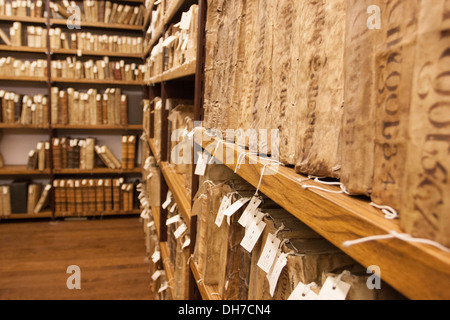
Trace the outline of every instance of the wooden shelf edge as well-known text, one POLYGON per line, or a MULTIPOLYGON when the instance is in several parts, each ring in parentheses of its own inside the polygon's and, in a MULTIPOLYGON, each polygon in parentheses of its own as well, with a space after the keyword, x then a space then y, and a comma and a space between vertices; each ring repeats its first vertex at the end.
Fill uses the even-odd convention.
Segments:
POLYGON ((4 45, 0 45, 0 51, 4 51, 19 52, 37 53, 41 53, 45 54, 47 52, 47 48, 38 48, 23 46, 14 46, 4 45))
POLYGON ((153 218, 154 220, 157 233, 158 239, 161 239, 160 228, 160 207, 151 207, 152 215, 153 213, 153 218))
POLYGON ((20 22, 24 22, 38 24, 46 24, 47 22, 47 18, 32 17, 24 16, 0 16, 0 21, 9 21, 13 22, 17 21, 20 22))
POLYGON ((21 214, 12 214, 8 216, 0 216, 0 221, 4 219, 5 220, 13 220, 18 219, 22 220, 27 219, 35 219, 48 218, 52 218, 52 211, 48 210, 44 211, 43 211, 37 214, 25 214, 27 213, 21 214))
POLYGON ((83 169, 66 169, 54 170, 53 174, 57 175, 66 174, 120 174, 141 173, 141 167, 137 167, 133 169, 125 169, 127 170, 119 169, 99 168, 95 168, 91 170, 83 169))
MULTIPOLYGON (((142 31, 143 26, 141 25, 118 24, 116 23, 109 23, 93 22, 81 21, 80 27, 85 27, 93 28, 110 29, 117 29, 133 31, 142 31)), ((52 18, 51 20, 50 18, 50 24, 53 25, 67 25, 67 20, 65 19, 56 19, 52 18)))
MULTIPOLYGON (((365 267, 375 265, 379 266, 382 272, 382 279, 391 285, 408 298, 415 299, 450 299, 450 255, 435 248, 422 244, 393 240, 369 242, 347 248, 342 246, 343 242, 372 236, 388 234, 392 231, 402 232, 397 222, 386 220, 381 212, 369 205, 370 201, 342 194, 335 194, 313 189, 305 190, 302 185, 312 185, 331 190, 338 191, 336 187, 328 186, 311 181, 299 182, 306 177, 296 173, 294 169, 281 167, 276 171, 269 166, 264 170, 266 174, 261 182, 260 191, 284 208, 365 267)), ((265 163, 255 156, 249 156, 257 164, 242 164, 237 173, 256 188, 259 182, 261 173, 265 163)), ((224 162, 230 169, 235 170, 238 157, 242 154, 247 152, 233 144, 222 143, 216 154, 219 160, 223 154, 228 155, 224 162)), ((202 134, 206 131, 197 129, 195 135, 195 142, 213 154, 218 140, 202 134)))
POLYGON ((184 182, 184 178, 175 171, 169 163, 165 162, 161 162, 160 167, 167 184, 172 193, 175 200, 178 205, 178 209, 182 216, 188 226, 190 226, 191 214, 191 204, 190 200, 188 196, 188 191, 185 187, 184 182))
POLYGON ((52 125, 51 128, 53 129, 57 129, 78 130, 86 130, 84 129, 93 130, 143 130, 143 126, 141 125, 129 125, 125 126, 115 125, 74 125, 68 124, 70 125, 52 125))
POLYGON ((212 286, 205 285, 203 279, 203 278, 194 260, 191 255, 190 264, 190 268, 198 288, 200 293, 203 300, 222 300, 220 296, 216 294, 218 290, 212 286))
POLYGON ((16 123, 0 123, 0 129, 22 129, 41 130, 46 130, 50 129, 50 127, 45 125, 24 125, 16 123))
MULTIPOLYGON (((83 55, 88 56, 102 56, 117 57, 126 58, 139 59, 143 58, 141 53, 123 53, 119 52, 101 51, 89 51, 81 50, 79 51, 75 49, 52 49, 52 53, 56 54, 69 55, 77 55, 80 53, 82 57, 83 55)), ((46 52, 46 50, 43 51, 46 52)))
POLYGON ((26 165, 20 166, 11 165, 7 165, 2 168, 0 168, 0 176, 24 175, 39 175, 43 176, 46 175, 50 175, 51 173, 50 169, 45 169, 44 171, 36 170, 30 170, 26 168, 26 165))
POLYGON ((15 81, 34 82, 40 82, 47 83, 47 78, 38 77, 14 76, 0 76, 0 80, 5 81, 15 81))
POLYGON ((165 241, 160 243, 161 257, 162 263, 165 271, 169 287, 171 291, 172 297, 174 297, 174 267, 170 259, 170 253, 168 245, 165 241))
POLYGON ((140 86, 144 86, 143 82, 135 81, 113 80, 109 80, 87 79, 70 79, 56 78, 52 78, 51 82, 58 83, 72 83, 91 84, 95 84, 116 85, 121 85, 140 86))
POLYGON ((93 217, 110 216, 131 215, 139 215, 140 213, 140 209, 134 209, 130 211, 112 211, 98 212, 76 213, 67 213, 57 212, 55 213, 55 217, 60 218, 68 218, 89 217, 93 217))
POLYGON ((191 61, 182 65, 176 67, 164 72, 160 75, 155 76, 149 79, 149 80, 146 85, 152 85, 160 83, 160 82, 174 80, 183 78, 188 76, 195 75, 196 71, 196 61, 195 59, 191 61))

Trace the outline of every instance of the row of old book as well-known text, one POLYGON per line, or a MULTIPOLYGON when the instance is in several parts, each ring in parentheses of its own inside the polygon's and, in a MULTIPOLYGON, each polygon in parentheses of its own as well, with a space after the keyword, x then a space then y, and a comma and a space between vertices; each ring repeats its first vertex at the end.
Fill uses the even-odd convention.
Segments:
POLYGON ((50 195, 51 185, 47 185, 44 187, 39 183, 30 183, 26 181, 15 181, 11 183, 12 184, 0 186, 0 216, 8 216, 12 214, 38 214, 44 209, 48 207, 50 195))
POLYGON ((143 80, 142 65, 137 65, 136 63, 126 64, 124 60, 116 61, 110 61, 108 56, 102 59, 82 61, 78 60, 74 57, 69 57, 64 60, 53 60, 51 63, 51 75, 54 79, 95 80, 108 80, 112 81, 116 80, 121 81, 134 81, 138 82, 143 80))
POLYGON ((170 26, 163 37, 159 41, 152 49, 151 53, 145 64, 145 70, 144 81, 149 81, 149 79, 162 73, 192 61, 196 59, 197 45, 198 15, 198 5, 192 5, 188 11, 182 13, 181 21, 170 26))
POLYGON ((123 94, 120 88, 108 88, 102 93, 95 89, 90 89, 86 92, 81 92, 69 87, 66 91, 61 90, 57 87, 51 87, 52 100, 51 113, 51 124, 70 124, 99 125, 119 125, 126 126, 128 123, 128 99, 127 95, 123 94))
POLYGON ((303 300, 306 287, 311 288, 310 299, 327 300, 329 282, 345 289, 340 297, 335 296, 336 300, 385 300, 404 299, 404 297, 384 282, 379 290, 372 290, 367 286, 368 280, 372 273, 368 274, 365 268, 295 217, 280 207, 270 199, 261 194, 255 194, 255 189, 224 165, 212 165, 207 168, 206 176, 201 179, 199 191, 194 198, 192 210, 198 214, 196 238, 193 259, 205 285, 216 287, 221 298, 225 300, 303 300))
POLYGON ((236 142, 257 151, 260 144, 276 159, 286 164, 295 165, 297 172, 307 176, 335 178, 346 194, 367 196, 376 205, 389 207, 399 219, 402 231, 418 238, 425 238, 450 247, 450 185, 446 178, 450 168, 447 138, 450 134, 448 111, 450 86, 446 76, 449 69, 448 38, 442 35, 448 33, 448 0, 406 1, 369 0, 353 1, 341 0, 311 1, 266 0, 226 2, 215 0, 208 4, 206 47, 204 112, 206 129, 216 129, 218 133, 233 130, 264 132, 254 138, 236 142), (367 13, 367 8, 375 8, 379 14, 377 20, 367 13))
POLYGON ((122 178, 107 178, 105 179, 58 179, 53 181, 53 185, 55 194, 55 213, 66 215, 83 215, 95 213, 100 214, 104 212, 129 212, 136 208, 135 191, 136 183, 128 183, 122 178))
POLYGON ((118 3, 114 1, 96 0, 83 0, 82 6, 78 6, 74 1, 62 0, 54 0, 49 3, 53 18, 63 18, 67 19, 71 17, 73 12, 73 7, 78 7, 79 17, 81 21, 92 22, 132 25, 139 26, 143 25, 145 14, 145 10, 144 5, 136 5, 136 6, 118 3))
POLYGON ((23 95, 17 93, 0 90, 0 106, 1 110, 0 115, 0 123, 19 123, 23 125, 48 125, 48 100, 47 96, 41 94, 33 96, 23 95))
POLYGON ((107 145, 96 145, 96 138, 91 138, 81 139, 66 137, 52 139, 52 143, 46 141, 38 143, 36 149, 30 150, 28 155, 27 166, 27 170, 38 170, 43 171, 51 168, 50 159, 52 153, 53 169, 57 171, 64 169, 71 169, 92 170, 98 167, 105 167, 116 170, 123 169, 135 169, 137 147, 136 146, 136 137, 132 135, 127 136, 123 136, 121 142, 121 154, 122 158, 120 161, 107 145))
POLYGON ((0 16, 4 16, 13 17, 15 16, 24 17, 24 16, 36 18, 41 18, 45 16, 45 7, 46 5, 45 0, 0 0, 0 16))
POLYGON ((0 60, 0 76, 17 77, 30 77, 34 78, 43 79, 47 76, 47 59, 39 59, 31 61, 29 60, 23 60, 17 59, 13 57, 2 57, 0 60))
MULTIPOLYGON (((116 53, 133 54, 142 54, 143 50, 143 37, 124 36, 100 34, 93 34, 89 32, 68 33, 62 32, 62 28, 51 28, 49 31, 50 49, 56 50, 61 49, 68 49, 77 50, 81 53, 84 51, 107 51, 116 53)), ((9 36, 0 28, 0 38, 6 45, 15 46, 27 46, 33 48, 47 48, 47 28, 38 26, 27 26, 25 33, 22 28, 22 23, 18 22, 14 22, 12 26, 9 30, 9 36)))

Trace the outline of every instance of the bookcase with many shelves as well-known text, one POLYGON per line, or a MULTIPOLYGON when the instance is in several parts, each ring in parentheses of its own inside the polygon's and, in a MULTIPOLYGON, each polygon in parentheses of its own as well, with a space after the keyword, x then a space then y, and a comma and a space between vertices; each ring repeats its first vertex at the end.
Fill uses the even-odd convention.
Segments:
MULTIPOLYGON (((1 122, 0 127, 3 136, 2 151, 6 163, 0 171, 0 177, 4 184, 25 180, 32 184, 54 185, 58 181, 120 180, 124 189, 119 199, 129 199, 125 183, 139 180, 141 174, 138 154, 139 136, 142 130, 142 121, 139 110, 142 99, 142 81, 139 77, 138 67, 142 61, 142 52, 130 47, 142 40, 144 8, 144 1, 113 1, 111 5, 134 8, 141 17, 135 20, 137 24, 127 24, 109 21, 101 23, 97 22, 91 11, 88 18, 85 6, 99 5, 102 1, 79 1, 75 3, 82 9, 81 29, 68 28, 65 14, 60 14, 61 10, 55 12, 55 3, 64 7, 68 2, 43 0, 40 16, 35 16, 35 10, 29 7, 22 11, 11 12, 11 8, 0 8, 0 26, 3 32, 0 50, 3 66, 12 59, 18 59, 16 66, 20 66, 25 61, 31 61, 22 67, 24 73, 14 74, 0 72, 3 91, 15 93, 19 96, 30 95, 34 106, 33 95, 44 96, 47 100, 39 122, 22 121, 22 105, 16 102, 16 118, 1 122), (68 110, 63 122, 51 109, 60 110, 62 100, 52 101, 52 89, 57 89, 66 99, 68 90, 79 92, 80 96, 91 90, 103 97, 108 88, 116 88, 122 92, 117 98, 126 97, 127 108, 126 119, 109 122, 101 119, 93 121, 87 117, 79 117, 80 122, 67 121, 68 110), (113 149, 113 153, 120 161, 124 148, 121 139, 125 136, 134 136, 135 143, 132 166, 107 166, 94 155, 95 165, 88 168, 76 167, 55 168, 53 141, 74 138, 80 141, 94 137, 100 145, 107 145, 113 149), (73 78, 55 77, 55 61, 80 61, 80 65, 86 61, 104 60, 121 68, 119 77, 98 78, 98 74, 88 79, 84 76, 73 78), (47 142, 50 148, 45 169, 29 169, 17 159, 22 159, 22 163, 27 162, 28 154, 39 142, 47 142), (97 42, 91 41, 92 47, 88 47, 89 43, 85 39, 84 46, 80 39, 74 44, 69 41, 86 32, 88 38, 96 38, 97 42), (21 39, 12 44, 10 36, 15 33, 14 26, 21 30, 21 39), (34 60, 40 60, 41 75, 37 76, 29 75, 35 68, 34 60), (134 67, 135 73, 124 74, 125 65, 134 67), (132 39, 119 46, 117 42, 128 37, 132 39), (36 29, 39 29, 40 38, 36 39, 36 29)), ((39 213, 15 213, 6 216, 2 215, 1 219, 51 218, 81 215, 67 209, 55 211, 57 196, 53 187, 45 206, 39 213)), ((89 210, 81 214, 88 216, 134 214, 139 213, 133 196, 133 206, 128 205, 131 200, 123 201, 123 207, 106 208, 101 212, 89 210)), ((119 101, 115 106, 119 108, 119 101)))

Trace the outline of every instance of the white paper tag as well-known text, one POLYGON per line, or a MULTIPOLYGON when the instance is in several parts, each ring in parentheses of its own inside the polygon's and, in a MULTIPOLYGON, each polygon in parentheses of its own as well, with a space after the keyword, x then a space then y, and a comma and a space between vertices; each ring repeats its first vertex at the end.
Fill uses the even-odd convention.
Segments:
POLYGON ((248 198, 241 198, 232 205, 229 207, 227 209, 223 214, 230 217, 236 212, 243 206, 252 199, 248 198))
POLYGON ((262 201, 259 197, 255 196, 251 199, 251 200, 246 209, 243 213, 238 222, 240 224, 244 227, 248 226, 256 210, 260 205, 262 201))
POLYGON ((273 297, 279 278, 283 269, 287 263, 287 254, 283 253, 281 253, 277 258, 276 262, 275 262, 270 271, 267 275, 267 277, 269 284, 269 288, 271 296, 273 297))
POLYGON ((152 221, 147 224, 147 228, 151 228, 155 225, 154 221, 152 221))
POLYGON ((264 215, 265 214, 259 213, 258 213, 256 217, 254 217, 250 224, 248 229, 246 231, 245 235, 240 244, 246 250, 250 253, 251 253, 253 249, 260 237, 266 225, 267 224, 262 221, 261 221, 264 215))
POLYGON ((155 281, 161 276, 161 272, 162 271, 158 270, 151 276, 153 277, 151 277, 153 281, 155 281))
POLYGON ((351 285, 346 283, 342 281, 340 281, 336 283, 336 279, 333 277, 328 277, 319 294, 317 298, 319 300, 345 300, 349 291, 351 287, 351 285))
POLYGON ((186 236, 186 237, 183 243, 182 248, 183 249, 184 249, 189 246, 191 242, 190 237, 186 236))
POLYGON ((177 206, 177 203, 174 203, 173 205, 169 210, 170 213, 173 213, 175 210, 177 206))
POLYGON ((144 209, 141 214, 140 217, 144 219, 149 218, 148 211, 147 209, 144 209))
POLYGON ((180 221, 181 216, 179 215, 177 215, 172 217, 168 219, 167 218, 166 225, 168 226, 179 221, 180 221))
POLYGON ((282 241, 275 236, 276 235, 270 234, 269 234, 263 250, 257 265, 267 274, 268 274, 275 261, 281 242, 282 241))
POLYGON ((160 206, 164 209, 168 209, 167 208, 172 201, 172 195, 171 191, 168 191, 166 199, 166 201, 160 206))
POLYGON ((187 228, 186 224, 183 223, 182 225, 178 227, 174 233, 175 239, 176 239, 180 238, 183 233, 187 230, 187 228))
POLYGON ((157 263, 160 259, 161 255, 160 256, 160 251, 156 250, 155 251, 152 256, 152 259, 153 263, 157 263))
POLYGON ((158 293, 160 293, 168 289, 168 283, 166 280, 162 285, 158 291, 158 293))
POLYGON ((288 299, 289 300, 317 300, 318 295, 307 286, 301 282, 300 282, 291 294, 288 299))
POLYGON ((207 156, 205 157, 206 159, 203 158, 203 154, 200 152, 198 152, 198 160, 195 171, 195 175, 202 176, 204 176, 206 170, 207 160, 208 157, 207 156))
POLYGON ((231 197, 225 196, 223 198, 220 206, 216 217, 215 224, 220 228, 223 222, 224 215, 224 211, 229 207, 231 201, 231 197))

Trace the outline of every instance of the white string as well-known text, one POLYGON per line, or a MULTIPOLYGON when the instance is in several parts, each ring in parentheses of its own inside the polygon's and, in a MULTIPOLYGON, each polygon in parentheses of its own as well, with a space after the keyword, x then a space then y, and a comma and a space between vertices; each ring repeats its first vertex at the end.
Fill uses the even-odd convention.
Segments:
POLYGON ((333 290, 335 290, 340 282, 342 281, 342 277, 345 275, 350 275, 352 274, 348 271, 343 271, 339 276, 335 278, 333 286, 333 290))
POLYGON ((385 218, 389 220, 399 219, 399 215, 396 210, 391 207, 387 206, 381 206, 376 204, 372 202, 370 205, 376 208, 381 210, 385 215, 385 218))
POLYGON ((309 284, 304 287, 304 292, 303 290, 302 296, 304 297, 313 289, 311 288, 316 288, 319 286, 314 282, 313 282, 309 284))
POLYGON ((256 190, 255 196, 258 196, 260 187, 261 185, 264 174, 264 172, 267 166, 272 164, 270 163, 266 163, 268 164, 265 164, 261 172, 261 175, 259 181, 258 186, 256 190))
POLYGON ((367 242, 381 240, 394 239, 398 239, 407 242, 419 243, 428 245, 433 246, 445 252, 450 253, 450 249, 434 241, 427 239, 415 238, 408 234, 401 234, 395 231, 391 231, 388 235, 377 235, 350 241, 346 241, 342 243, 342 246, 346 248, 367 242))
POLYGON ((235 173, 237 173, 237 170, 240 169, 240 168, 244 161, 245 163, 245 157, 247 156, 254 155, 258 155, 258 153, 250 153, 252 152, 246 153, 244 152, 240 154, 238 158, 237 164, 235 169, 235 173))
POLYGON ((220 145, 224 143, 224 141, 222 140, 217 140, 217 144, 214 150, 214 153, 213 153, 211 158, 209 162, 209 164, 212 164, 214 160, 216 154, 220 145))

